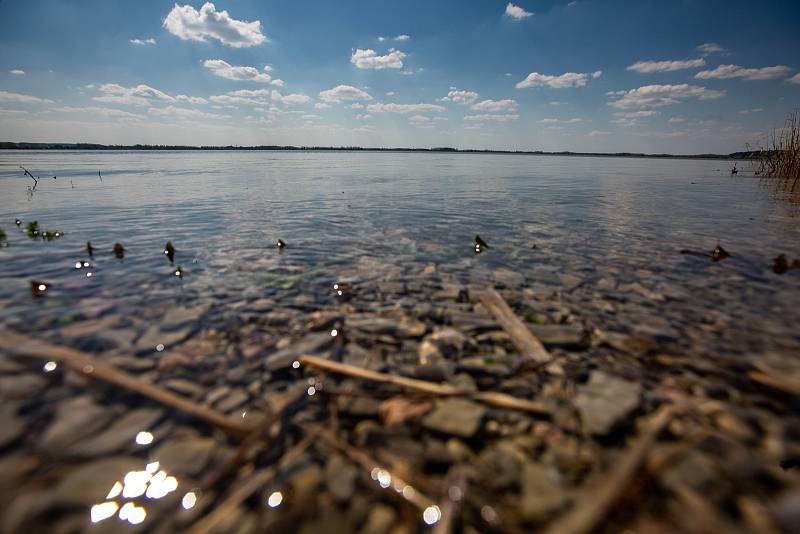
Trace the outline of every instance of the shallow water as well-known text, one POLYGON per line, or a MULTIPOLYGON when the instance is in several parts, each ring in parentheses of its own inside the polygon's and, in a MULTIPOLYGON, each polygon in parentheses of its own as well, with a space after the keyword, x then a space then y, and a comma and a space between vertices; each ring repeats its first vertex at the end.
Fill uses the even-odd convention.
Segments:
POLYGON ((752 177, 731 178, 727 173, 729 162, 709 161, 501 155, 338 152, 65 152, 5 151, 0 154, 0 218, 10 246, 0 250, 0 297, 4 302, 0 320, 17 322, 24 317, 42 327, 73 319, 75 311, 94 306, 118 308, 147 306, 149 299, 201 300, 222 303, 237 299, 242 290, 273 292, 291 287, 326 293, 329 285, 344 276, 414 278, 422 265, 432 263, 464 282, 491 283, 493 269, 509 269, 524 275, 527 285, 557 287, 559 275, 575 274, 586 288, 611 273, 617 283, 640 282, 649 289, 675 289, 683 302, 701 308, 736 307, 736 321, 774 319, 773 331, 782 331, 787 319, 797 317, 789 302, 797 295, 796 272, 782 277, 771 273, 771 259, 779 253, 800 256, 800 226, 792 205, 776 201, 771 190, 752 177), (13 225, 16 218, 67 234, 53 242, 32 241, 13 225), (699 257, 679 254, 680 249, 710 251, 718 239, 733 257, 716 264, 699 257), (162 252, 165 241, 172 240, 185 276, 178 280, 162 252), (87 258, 83 250, 87 240, 97 248, 90 279, 73 264, 87 258), (32 278, 53 284, 46 299, 31 298, 29 282, 32 278), (44 178, 31 198, 25 191, 31 180, 21 175, 20 164, 44 178), (474 255, 470 245, 478 233, 492 246, 486 254, 474 255), (128 251, 120 262, 110 252, 116 241, 128 251), (279 237, 290 245, 280 254, 274 245, 279 237))

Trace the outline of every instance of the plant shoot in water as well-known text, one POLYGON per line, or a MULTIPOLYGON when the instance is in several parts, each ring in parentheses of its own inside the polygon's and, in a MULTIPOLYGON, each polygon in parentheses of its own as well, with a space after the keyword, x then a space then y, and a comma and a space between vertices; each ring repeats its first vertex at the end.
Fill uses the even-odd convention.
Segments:
POLYGON ((113 252, 116 257, 121 260, 124 258, 125 250, 123 246, 119 243, 115 243, 113 248, 113 252))
POLYGON ((171 264, 172 263, 174 262, 175 250, 170 240, 165 244, 164 253, 167 257, 171 264))

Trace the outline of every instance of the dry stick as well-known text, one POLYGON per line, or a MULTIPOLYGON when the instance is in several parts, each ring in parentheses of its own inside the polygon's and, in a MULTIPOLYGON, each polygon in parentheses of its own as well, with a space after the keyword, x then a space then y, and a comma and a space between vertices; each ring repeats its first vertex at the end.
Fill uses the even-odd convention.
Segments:
POLYGON ((306 424, 300 426, 309 432, 313 432, 316 436, 342 452, 352 460, 366 470, 371 472, 376 468, 381 469, 389 473, 391 480, 391 488, 384 489, 393 489, 392 493, 402 497, 422 511, 434 505, 434 501, 422 493, 412 485, 388 469, 382 468, 380 463, 362 450, 356 448, 330 432, 317 425, 306 424), (413 491, 404 491, 406 487, 410 487, 413 491))
POLYGON ((545 532, 545 534, 587 534, 593 531, 607 515, 612 507, 619 499, 636 473, 641 467, 660 433, 677 413, 674 405, 668 405, 659 409, 647 423, 642 433, 643 435, 627 454, 607 476, 603 477, 604 481, 598 485, 593 485, 582 491, 570 510, 557 519, 545 532))
POLYGON ((238 437, 249 434, 253 428, 209 408, 204 407, 158 386, 144 381, 78 350, 31 338, 4 328, 0 328, 0 337, 3 341, 3 349, 13 354, 47 360, 60 361, 77 372, 121 387, 140 394, 162 404, 191 415, 238 437))
POLYGON ((495 319, 509 336, 521 355, 532 360, 537 363, 547 363, 551 361, 552 357, 539 340, 514 313, 500 294, 492 288, 481 294, 480 300, 489 310, 495 319))
POLYGON ((456 521, 468 489, 469 479, 463 468, 458 466, 451 469, 447 476, 444 483, 445 494, 439 506, 441 515, 439 520, 433 529, 432 534, 449 534, 454 531, 456 521))
POLYGON ((506 394, 495 392, 466 392, 446 384, 439 384, 431 382, 378 372, 329 360, 314 356, 306 355, 298 358, 301 364, 323 369, 332 372, 375 382, 387 383, 413 390, 434 395, 447 396, 466 396, 483 403, 497 407, 524 411, 537 414, 549 414, 549 409, 540 403, 517 398, 506 394))
MULTIPOLYGON (((250 478, 247 482, 232 492, 222 503, 206 516, 197 520, 186 534, 206 534, 213 531, 221 523, 236 511, 237 507, 254 493, 272 481, 279 471, 275 466, 266 469, 250 478)), ((313 443, 314 435, 308 435, 282 456, 281 461, 286 462, 290 461, 298 456, 303 452, 313 443)))

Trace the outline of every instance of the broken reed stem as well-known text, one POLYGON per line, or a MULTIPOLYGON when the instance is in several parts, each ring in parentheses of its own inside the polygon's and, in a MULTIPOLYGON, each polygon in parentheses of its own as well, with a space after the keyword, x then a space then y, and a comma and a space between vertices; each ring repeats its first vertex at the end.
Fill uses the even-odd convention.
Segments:
POLYGON ((383 488, 399 496, 404 500, 413 504, 422 512, 429 507, 435 505, 434 501, 422 493, 415 487, 388 469, 381 466, 382 464, 363 451, 356 448, 332 433, 317 425, 308 424, 300 426, 308 432, 312 433, 333 447, 338 449, 360 466, 371 474, 372 470, 378 468, 389 473, 391 480, 390 487, 383 488), (410 487, 412 491, 404 491, 405 487, 410 487))
POLYGON ((672 420, 678 411, 674 405, 668 405, 659 409, 646 423, 641 437, 603 480, 598 484, 592 484, 581 492, 570 510, 555 520, 544 534, 588 534, 596 529, 619 499, 629 485, 631 480, 644 463, 659 434, 672 420))
POLYGON ((541 342, 514 313, 500 294, 493 289, 489 289, 480 296, 480 300, 488 309, 507 334, 522 356, 541 364, 550 362, 552 357, 541 342))
MULTIPOLYGON (((207 534, 214 531, 222 522, 236 512, 238 506, 256 492, 271 482, 279 471, 273 465, 254 475, 246 482, 234 491, 217 507, 207 515, 197 520, 186 534, 207 534)), ((315 437, 313 434, 309 434, 282 456, 280 462, 288 463, 302 453, 312 444, 315 437)))
POLYGON ((31 338, 4 328, 0 328, 0 337, 3 341, 3 350, 13 354, 47 360, 59 361, 80 374, 106 382, 140 394, 157 402, 195 417, 237 437, 243 437, 252 432, 253 428, 212 409, 203 406, 154 384, 149 383, 112 366, 78 350, 31 338))
POLYGON ((518 410, 541 415, 549 414, 547 407, 539 403, 496 392, 465 392, 447 384, 441 384, 389 374, 374 371, 329 360, 315 356, 305 355, 298 358, 301 364, 340 374, 375 382, 386 383, 412 390, 439 396, 464 396, 495 407, 518 410))

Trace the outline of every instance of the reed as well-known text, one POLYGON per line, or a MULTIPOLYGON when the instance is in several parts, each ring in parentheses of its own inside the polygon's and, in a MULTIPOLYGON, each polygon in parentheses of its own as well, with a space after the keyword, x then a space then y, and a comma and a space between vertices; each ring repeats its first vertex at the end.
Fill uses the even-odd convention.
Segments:
POLYGON ((756 159, 757 173, 768 178, 778 179, 784 188, 793 192, 800 184, 800 110, 795 110, 789 115, 783 128, 775 128, 769 135, 767 141, 767 147, 756 152, 756 159))

